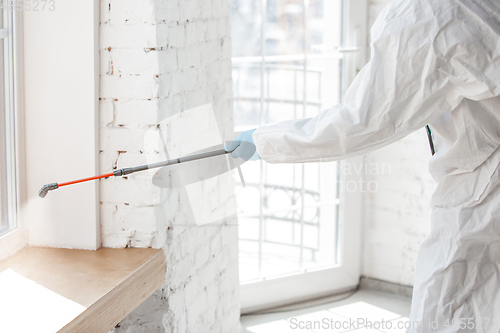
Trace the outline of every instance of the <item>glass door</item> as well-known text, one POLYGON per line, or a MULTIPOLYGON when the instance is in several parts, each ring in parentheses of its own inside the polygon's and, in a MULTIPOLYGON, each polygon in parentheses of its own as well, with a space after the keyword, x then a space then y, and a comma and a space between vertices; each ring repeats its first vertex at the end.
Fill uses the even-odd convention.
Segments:
MULTIPOLYGON (((243 164, 245 186, 238 185, 236 190, 238 201, 240 278, 242 285, 242 306, 244 312, 263 308, 299 299, 316 297, 322 293, 356 286, 359 275, 347 282, 341 273, 348 267, 359 267, 359 240, 355 239, 360 219, 346 211, 348 202, 352 209, 360 202, 355 193, 347 193, 343 184, 347 181, 340 162, 273 165, 260 161, 243 164), (318 288, 301 288, 296 292, 291 291, 304 283, 324 285, 318 288), (346 213, 350 225, 345 229, 346 213), (348 256, 350 265, 345 264, 348 256), (277 290, 279 284, 284 290, 277 290), (349 248, 349 254, 344 253, 349 248)), ((349 73, 362 50, 359 32, 363 27, 365 17, 352 20, 352 8, 356 8, 358 15, 363 15, 365 7, 354 7, 356 0, 231 0, 231 13, 233 60, 234 119, 236 132, 284 120, 313 117, 323 110, 342 102, 342 97, 349 82, 355 74, 349 73)))

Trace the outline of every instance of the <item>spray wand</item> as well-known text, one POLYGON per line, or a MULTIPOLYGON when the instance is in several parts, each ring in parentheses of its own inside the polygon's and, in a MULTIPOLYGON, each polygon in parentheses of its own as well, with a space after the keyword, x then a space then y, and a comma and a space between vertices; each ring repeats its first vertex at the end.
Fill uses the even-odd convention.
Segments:
POLYGON ((227 151, 225 149, 221 149, 217 150, 184 157, 169 160, 165 161, 128 168, 119 169, 111 173, 81 179, 62 183, 53 183, 47 184, 42 187, 39 192, 39 197, 44 198, 49 191, 57 189, 64 186, 95 180, 103 178, 107 178, 113 176, 117 177, 131 174, 137 172, 171 165, 208 158, 228 154, 232 152, 237 148, 233 148, 235 149, 227 151))

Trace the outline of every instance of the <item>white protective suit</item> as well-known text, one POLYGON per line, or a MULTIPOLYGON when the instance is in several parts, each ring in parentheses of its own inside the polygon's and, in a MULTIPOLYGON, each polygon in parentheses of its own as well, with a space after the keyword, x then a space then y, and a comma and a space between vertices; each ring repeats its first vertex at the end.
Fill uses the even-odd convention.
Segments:
POLYGON ((436 152, 429 164, 430 171, 439 184, 432 198, 432 223, 431 234, 421 247, 417 261, 410 322, 423 321, 421 327, 406 332, 500 332, 500 168, 500 86, 500 0, 396 0, 385 8, 372 28, 371 59, 358 75, 346 93, 345 102, 322 112, 315 118, 287 121, 257 129, 253 136, 259 154, 263 160, 272 163, 317 161, 321 159, 342 159, 366 153, 391 143, 428 124, 434 132, 436 152), (461 320, 469 327, 463 330, 450 325, 450 319, 461 320), (439 330, 428 328, 428 320, 439 325, 439 330))

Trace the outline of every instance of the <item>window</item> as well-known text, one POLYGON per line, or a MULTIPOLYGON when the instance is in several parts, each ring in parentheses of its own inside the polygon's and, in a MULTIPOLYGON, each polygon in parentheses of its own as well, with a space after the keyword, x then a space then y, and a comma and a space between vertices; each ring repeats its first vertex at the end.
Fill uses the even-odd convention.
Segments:
POLYGON ((13 18, 14 11, 4 8, 3 14, 0 18, 0 103, 1 112, 0 123, 1 128, 0 161, 0 234, 1 235, 15 227, 16 223, 16 185, 15 132, 14 91, 14 68, 13 64, 14 54, 14 47, 13 43, 14 39, 14 16, 13 18))
MULTIPOLYGON (((311 296, 357 284, 359 259, 356 254, 358 245, 356 218, 349 214, 356 211, 359 200, 344 193, 341 162, 294 164, 270 164, 260 161, 242 165, 246 186, 238 186, 236 190, 238 200, 240 279, 242 286, 242 311, 258 309, 259 304, 273 304, 311 296), (298 288, 286 283, 300 280, 298 288), (344 228, 344 220, 349 220, 349 226, 344 228), (349 273, 343 268, 351 265, 349 273), (305 293, 292 295, 298 290, 305 293), (335 281, 345 281, 335 286, 335 281), (288 296, 274 298, 280 294, 288 296), (318 290, 311 286, 318 285, 318 290), (309 287, 303 288, 305 282, 309 287)), ((234 109, 235 133, 284 120, 313 117, 323 110, 342 102, 342 97, 360 65, 363 41, 359 31, 364 31, 366 16, 366 0, 231 0, 231 12, 234 109)))
MULTIPOLYGON (((341 42, 341 24, 342 1, 312 0, 308 2, 267 0, 264 10, 265 20, 255 20, 263 9, 257 1, 233 1, 233 66, 235 121, 236 130, 243 130, 288 119, 312 117, 328 107, 340 102, 342 82, 342 53, 334 52, 341 42)), ((329 266, 337 263, 337 252, 339 193, 337 178, 339 169, 338 162, 305 164, 273 165, 261 162, 245 169, 246 187, 237 189, 240 211, 239 220, 242 225, 240 236, 240 278, 242 282, 263 280, 278 275, 299 273, 322 266, 329 266)))

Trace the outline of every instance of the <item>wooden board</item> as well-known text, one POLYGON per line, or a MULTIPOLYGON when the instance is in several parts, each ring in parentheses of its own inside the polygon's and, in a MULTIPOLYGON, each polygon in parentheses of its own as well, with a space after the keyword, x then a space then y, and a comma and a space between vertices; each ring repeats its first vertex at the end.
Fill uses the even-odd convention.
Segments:
POLYGON ((26 247, 11 257, 0 262, 0 331, 13 333, 22 332, 79 332, 92 333, 107 332, 123 319, 156 290, 164 284, 165 276, 165 262, 163 250, 153 249, 114 249, 104 248, 94 251, 30 247, 26 247))

